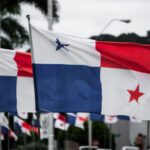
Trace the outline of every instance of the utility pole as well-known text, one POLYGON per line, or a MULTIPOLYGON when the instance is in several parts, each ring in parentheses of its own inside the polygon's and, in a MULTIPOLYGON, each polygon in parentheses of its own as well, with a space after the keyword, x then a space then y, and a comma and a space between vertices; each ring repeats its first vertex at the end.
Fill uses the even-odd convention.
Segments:
POLYGON ((48 17, 48 26, 49 30, 52 30, 53 16, 53 0, 47 0, 47 4, 48 14, 47 13, 48 17))
POLYGON ((88 125, 88 136, 89 150, 93 149, 92 148, 92 122, 89 114, 88 125))
POLYGON ((48 140, 48 150, 54 150, 54 133, 53 120, 53 113, 49 113, 49 124, 48 131, 49 135, 48 140))
POLYGON ((2 150, 1 143, 1 121, 0 124, 0 150, 2 150))
POLYGON ((147 149, 149 149, 150 147, 150 140, 149 142, 150 138, 150 130, 149 132, 150 126, 150 121, 147 121, 147 149))
MULTIPOLYGON (((48 145, 48 150, 54 150, 54 130, 53 123, 54 125, 53 120, 53 113, 50 113, 49 116, 49 129, 47 130, 49 130, 48 145)), ((53 18, 53 0, 47 0, 48 8, 48 26, 49 30, 53 31, 52 30, 52 26, 53 20, 52 16, 53 18)))

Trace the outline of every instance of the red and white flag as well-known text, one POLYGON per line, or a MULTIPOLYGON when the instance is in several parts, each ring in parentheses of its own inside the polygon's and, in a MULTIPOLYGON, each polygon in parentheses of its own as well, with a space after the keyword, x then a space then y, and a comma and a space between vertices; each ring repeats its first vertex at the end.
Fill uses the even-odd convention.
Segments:
POLYGON ((14 118, 15 123, 17 123, 20 127, 23 133, 25 133, 30 136, 32 134, 29 132, 34 132, 38 134, 38 128, 36 127, 34 127, 29 124, 23 120, 17 117, 14 118))
POLYGON ((26 112, 18 112, 18 116, 23 119, 28 119, 28 113, 26 112))
POLYGON ((67 120, 65 116, 60 114, 58 114, 60 115, 56 118, 54 126, 56 128, 67 131, 70 125, 69 124, 68 122, 67 124, 67 120))
MULTIPOLYGON (((0 124, 2 128, 1 130, 3 129, 4 126, 5 130, 6 133, 7 131, 7 135, 9 132, 9 137, 14 138, 17 142, 18 138, 17 135, 11 130, 9 126, 9 122, 5 115, 3 114, 5 113, 0 113, 0 124)), ((4 138, 3 134, 0 133, 2 141, 4 138)), ((1 133, 2 132, 4 131, 1 131, 1 133)))
POLYGON ((76 119, 75 126, 79 127, 84 129, 84 123, 87 121, 89 117, 89 113, 77 113, 76 115, 76 119))
POLYGON ((102 93, 103 97, 102 102, 102 114, 109 115, 121 115, 134 116, 143 120, 149 120, 150 118, 150 62, 150 45, 143 45, 132 43, 98 42, 96 44, 96 48, 101 54, 101 73, 102 93))
POLYGON ((89 113, 67 113, 67 120, 69 124, 70 122, 70 124, 75 126, 76 127, 83 129, 84 129, 84 125, 85 121, 87 121, 89 118, 89 113))
POLYGON ((117 122, 118 120, 117 116, 115 116, 105 115, 104 118, 105 118, 104 121, 105 123, 112 124, 117 122))
POLYGON ((142 123, 142 120, 138 118, 134 117, 130 117, 130 121, 136 123, 142 123))

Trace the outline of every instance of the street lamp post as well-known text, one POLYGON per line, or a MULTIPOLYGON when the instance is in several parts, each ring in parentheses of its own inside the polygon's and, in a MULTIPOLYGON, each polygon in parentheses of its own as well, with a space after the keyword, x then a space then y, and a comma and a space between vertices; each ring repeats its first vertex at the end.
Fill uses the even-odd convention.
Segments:
POLYGON ((132 21, 129 19, 111 19, 104 27, 101 31, 100 34, 101 36, 103 34, 105 30, 109 27, 112 22, 117 21, 125 23, 130 23, 132 21))

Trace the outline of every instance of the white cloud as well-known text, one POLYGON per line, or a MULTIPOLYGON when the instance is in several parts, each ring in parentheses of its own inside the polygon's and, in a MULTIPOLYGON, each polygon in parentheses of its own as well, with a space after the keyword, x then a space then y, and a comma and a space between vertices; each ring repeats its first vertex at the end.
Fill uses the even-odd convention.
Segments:
MULTIPOLYGON (((105 31, 105 33, 109 33, 117 35, 124 32, 135 32, 141 35, 145 35, 146 31, 150 29, 149 24, 150 24, 150 20, 149 16, 150 12, 149 5, 150 7, 150 1, 148 0, 58 0, 58 4, 60 5, 60 9, 59 13, 60 19, 59 23, 54 24, 53 28, 55 31, 78 36, 84 37, 88 37, 92 35, 96 35, 99 34, 104 27, 110 20, 115 18, 118 19, 132 19, 132 22, 129 24, 127 24, 119 22, 113 22, 105 31)), ((27 24, 27 20, 25 17, 26 14, 30 14, 32 19, 31 18, 32 23, 38 26, 43 28, 47 28, 47 22, 46 20, 39 17, 41 15, 44 19, 44 15, 32 5, 32 6, 23 3, 22 8, 22 12, 21 23, 28 28, 27 24)))
POLYGON ((86 37, 100 33, 100 32, 105 25, 112 19, 116 18, 121 19, 128 18, 133 20, 130 24, 126 24, 119 22, 114 22, 109 26, 105 32, 111 33, 117 35, 123 32, 136 32, 139 34, 146 34, 146 32, 149 28, 150 20, 148 19, 150 12, 149 5, 150 7, 150 1, 146 0, 73 0, 59 0, 58 2, 60 5, 60 23, 55 25, 54 28, 56 31, 65 33, 70 34, 86 37))

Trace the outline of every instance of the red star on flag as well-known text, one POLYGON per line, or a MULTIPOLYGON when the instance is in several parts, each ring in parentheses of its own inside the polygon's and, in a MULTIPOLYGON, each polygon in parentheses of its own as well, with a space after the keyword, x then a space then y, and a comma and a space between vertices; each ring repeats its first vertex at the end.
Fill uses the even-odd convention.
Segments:
POLYGON ((130 99, 129 102, 133 101, 134 99, 138 104, 139 97, 140 97, 145 94, 139 91, 139 83, 138 85, 134 91, 132 90, 126 90, 128 91, 130 95, 130 99))

